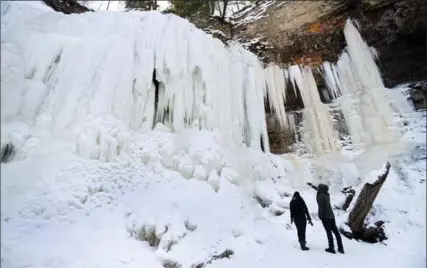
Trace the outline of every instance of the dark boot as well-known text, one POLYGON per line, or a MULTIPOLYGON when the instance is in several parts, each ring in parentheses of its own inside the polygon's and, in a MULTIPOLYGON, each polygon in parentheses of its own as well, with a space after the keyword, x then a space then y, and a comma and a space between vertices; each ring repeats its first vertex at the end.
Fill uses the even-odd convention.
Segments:
POLYGON ((343 248, 339 248, 338 251, 339 253, 344 254, 345 253, 343 248))
POLYGON ((306 246, 306 242, 300 242, 301 250, 305 251, 310 249, 307 247, 306 246))
POLYGON ((328 248, 324 250, 326 251, 326 252, 334 254, 336 253, 334 249, 328 248))

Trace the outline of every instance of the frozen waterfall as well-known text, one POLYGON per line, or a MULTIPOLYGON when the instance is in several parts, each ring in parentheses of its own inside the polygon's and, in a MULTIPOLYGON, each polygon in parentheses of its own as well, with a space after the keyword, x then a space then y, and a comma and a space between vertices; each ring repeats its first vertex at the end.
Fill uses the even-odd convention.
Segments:
POLYGON ((265 69, 265 76, 267 87, 267 94, 271 110, 273 111, 281 125, 282 129, 286 128, 296 135, 297 131, 294 115, 290 113, 285 113, 286 91, 286 86, 287 82, 291 82, 293 86, 295 95, 297 90, 300 92, 304 104, 303 115, 303 120, 301 137, 308 151, 313 154, 320 154, 337 151, 340 148, 337 144, 338 138, 336 131, 334 131, 331 116, 326 105, 321 102, 317 87, 313 75, 312 71, 309 67, 301 68, 295 64, 287 69, 282 70, 274 64, 270 64, 265 69))
POLYGON ((347 45, 346 49, 342 54, 336 64, 331 64, 326 61, 323 65, 323 71, 325 75, 325 81, 331 95, 338 104, 342 112, 353 143, 366 145, 392 142, 399 139, 399 131, 393 121, 393 109, 403 115, 411 110, 409 104, 399 92, 393 92, 388 94, 382 80, 379 69, 375 62, 377 56, 376 51, 368 46, 351 20, 348 19, 344 28, 344 33, 347 45))
POLYGON ((375 49, 368 46, 351 20, 347 21, 344 30, 347 47, 336 64, 325 62, 321 67, 329 93, 322 92, 327 100, 332 99, 344 119, 333 118, 327 105, 321 102, 318 89, 311 69, 307 67, 292 66, 283 70, 271 63, 265 69, 255 55, 247 51, 237 44, 225 45, 185 20, 173 15, 163 15, 157 12, 100 12, 71 15, 57 13, 38 2, 1 2, 1 35, 2 40, 1 79, 1 144, 13 143, 21 159, 47 146, 66 145, 68 149, 86 157, 109 161, 115 157, 132 153, 129 143, 134 134, 150 131, 160 122, 176 132, 189 128, 219 131, 227 143, 240 144, 269 151, 264 102, 267 100, 282 129, 287 129, 302 140, 310 153, 319 154, 340 150, 338 129, 334 129, 334 120, 346 126, 354 144, 366 145, 396 141, 400 133, 393 116, 397 113, 402 116, 412 110, 402 93, 385 89, 375 60, 378 56, 375 49), (304 105, 302 123, 285 110, 287 83, 292 83, 295 96, 299 90, 304 105))
POLYGON ((336 132, 333 128, 332 117, 328 110, 328 107, 324 104, 321 101, 312 71, 308 66, 302 69, 296 65, 292 65, 289 69, 290 78, 294 86, 297 86, 301 94, 304 103, 303 116, 303 129, 302 138, 304 143, 311 153, 320 154, 334 152, 339 149, 338 142, 338 136, 336 132))
POLYGON ((1 35, 2 40, 1 81, 1 111, 2 145, 12 141, 16 146, 21 157, 57 140, 67 140, 72 150, 87 157, 104 160, 129 152, 127 146, 131 132, 150 131, 158 121, 167 124, 176 132, 188 127, 220 131, 227 140, 261 149, 261 140, 265 151, 269 150, 264 107, 264 98, 267 93, 263 68, 256 56, 237 45, 226 46, 185 20, 173 15, 163 15, 157 12, 99 12, 74 15, 66 15, 55 12, 39 3, 1 2, 1 35))

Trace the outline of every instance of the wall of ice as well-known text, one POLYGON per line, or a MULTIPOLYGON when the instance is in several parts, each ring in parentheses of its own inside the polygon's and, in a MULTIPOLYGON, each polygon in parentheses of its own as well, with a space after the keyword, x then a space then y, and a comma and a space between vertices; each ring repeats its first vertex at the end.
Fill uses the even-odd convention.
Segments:
POLYGON ((396 141, 400 134, 393 117, 396 113, 402 116, 411 111, 411 107, 400 92, 385 89, 376 63, 377 55, 365 42, 350 19, 344 29, 347 47, 336 64, 325 62, 321 68, 329 91, 321 93, 338 107, 340 118, 334 118, 328 106, 322 103, 312 70, 308 67, 292 66, 283 70, 271 63, 264 69, 257 57, 236 44, 227 46, 196 28, 187 21, 173 15, 165 15, 155 12, 99 12, 75 15, 66 15, 55 12, 38 2, 1 2, 1 33, 1 146, 11 141, 15 146, 18 158, 35 153, 45 146, 66 148, 86 157, 103 160, 110 160, 117 156, 130 154, 129 141, 135 133, 151 131, 159 121, 178 133, 186 128, 217 130, 231 144, 242 144, 269 152, 264 103, 265 99, 282 127, 289 130, 304 143, 307 151, 313 155, 334 152, 340 149, 339 132, 347 129, 353 143, 367 145, 396 141), (292 84, 295 95, 299 92, 303 102, 302 123, 297 122, 295 115, 286 111, 287 82, 292 84))
POLYGON ((376 61, 378 57, 375 49, 368 46, 351 20, 348 19, 344 28, 344 32, 347 46, 336 64, 324 62, 320 71, 324 78, 327 90, 322 92, 326 101, 332 101, 332 105, 328 106, 322 102, 312 72, 311 68, 294 65, 283 70, 283 76, 279 78, 280 68, 273 65, 268 66, 266 70, 266 76, 268 96, 280 96, 280 100, 284 100, 286 106, 286 83, 291 82, 294 86, 294 90, 299 90, 304 105, 302 122, 298 128, 290 126, 297 123, 286 121, 290 113, 280 110, 281 103, 270 101, 271 108, 280 122, 288 122, 285 126, 293 132, 299 132, 301 139, 305 146, 307 151, 313 154, 321 154, 340 150, 339 133, 345 135, 349 134, 351 142, 355 145, 365 146, 393 142, 398 140, 402 131, 395 119, 396 115, 403 118, 414 109, 400 91, 385 88, 376 61), (331 114, 330 109, 334 110, 334 114, 331 114))
POLYGON ((39 3, 1 2, 1 33, 1 112, 2 146, 10 141, 15 144, 19 157, 24 157, 55 141, 84 156, 104 160, 129 152, 128 145, 131 134, 135 132, 150 131, 157 122, 163 122, 177 132, 188 127, 219 131, 226 139, 238 144, 244 143, 251 147, 269 149, 264 110, 264 97, 267 93, 263 68, 256 56, 237 45, 226 46, 197 28, 185 20, 173 15, 163 15, 157 12, 99 12, 74 15, 65 15, 51 10, 39 3))
POLYGON ((398 91, 391 91, 385 88, 381 76, 379 69, 375 61, 378 57, 375 50, 367 45, 356 27, 350 19, 348 19, 344 28, 344 33, 347 46, 336 64, 331 64, 326 61, 323 65, 323 69, 325 76, 325 81, 330 93, 330 95, 339 106, 352 139, 353 143, 366 146, 397 141, 400 137, 400 131, 393 119, 394 113, 398 113, 402 117, 413 109, 404 96, 398 91))

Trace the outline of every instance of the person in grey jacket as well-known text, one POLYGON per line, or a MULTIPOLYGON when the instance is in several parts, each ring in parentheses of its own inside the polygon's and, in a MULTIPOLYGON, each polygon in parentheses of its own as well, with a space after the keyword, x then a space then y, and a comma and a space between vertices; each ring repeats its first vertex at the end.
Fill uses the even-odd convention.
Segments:
POLYGON ((337 240, 338 252, 344 254, 344 250, 340 233, 336 225, 335 218, 330 202, 330 197, 328 191, 329 190, 328 186, 324 184, 320 184, 316 187, 311 184, 308 184, 313 188, 317 190, 317 194, 316 198, 318 206, 318 215, 323 225, 327 235, 328 243, 329 247, 324 251, 335 254, 334 244, 333 239, 332 232, 337 240))

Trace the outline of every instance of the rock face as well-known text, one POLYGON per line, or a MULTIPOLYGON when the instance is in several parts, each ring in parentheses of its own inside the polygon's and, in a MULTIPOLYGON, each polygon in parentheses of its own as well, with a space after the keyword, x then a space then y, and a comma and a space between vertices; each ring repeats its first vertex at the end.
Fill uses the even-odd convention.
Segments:
MULTIPOLYGON (((385 84, 391 86, 402 82, 426 80, 426 38, 427 2, 422 0, 359 0, 357 1, 296 1, 274 2, 265 9, 264 14, 261 18, 236 26, 234 39, 246 41, 253 40, 262 41, 268 44, 267 49, 257 51, 253 49, 265 62, 274 62, 280 65, 300 63, 307 65, 317 66, 324 61, 336 61, 340 53, 346 45, 343 34, 343 27, 348 16, 359 21, 362 35, 370 46, 374 46, 378 52, 385 84)), ((239 17, 239 21, 243 21, 254 14, 256 7, 253 12, 248 12, 239 17)))
MULTIPOLYGON (((427 80, 426 67, 426 40, 427 0, 376 0, 338 1, 267 1, 263 0, 249 10, 244 10, 239 14, 235 14, 234 21, 235 26, 233 39, 247 44, 247 48, 259 56, 265 63, 273 62, 282 67, 292 64, 302 64, 317 67, 324 61, 335 62, 346 45, 343 30, 346 21, 349 16, 359 22, 361 34, 368 44, 376 48, 385 85, 389 87, 405 82, 427 80)), ((271 151, 275 153, 284 153, 289 151, 294 139, 289 130, 282 128, 272 119, 273 115, 267 111, 267 125, 271 151)), ((426 89, 425 84, 417 84, 411 94, 416 108, 422 108, 426 106, 426 89)), ((296 98, 289 98, 286 103, 286 111, 296 111, 303 108, 301 101, 296 98)), ((317 85, 320 92, 324 88, 323 79, 315 73, 317 85)), ((291 85, 287 89, 288 97, 292 95, 291 85)))

